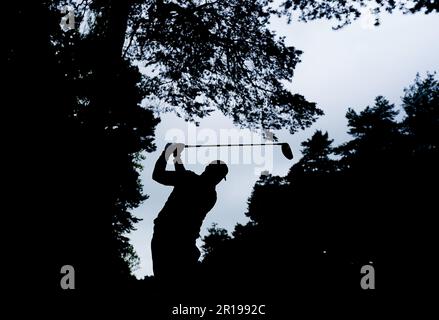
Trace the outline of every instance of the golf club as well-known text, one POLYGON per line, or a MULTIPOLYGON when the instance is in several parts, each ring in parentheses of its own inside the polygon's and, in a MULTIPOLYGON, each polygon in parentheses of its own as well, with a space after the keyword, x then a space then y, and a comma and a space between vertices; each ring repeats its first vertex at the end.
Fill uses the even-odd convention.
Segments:
POLYGON ((291 149, 288 143, 260 143, 256 144, 250 143, 252 144, 225 144, 197 145, 185 145, 185 148, 189 148, 210 147, 237 147, 252 146, 250 147, 257 146, 267 146, 271 145, 275 146, 276 145, 280 145, 282 153, 288 160, 292 160, 293 158, 293 154, 291 149))

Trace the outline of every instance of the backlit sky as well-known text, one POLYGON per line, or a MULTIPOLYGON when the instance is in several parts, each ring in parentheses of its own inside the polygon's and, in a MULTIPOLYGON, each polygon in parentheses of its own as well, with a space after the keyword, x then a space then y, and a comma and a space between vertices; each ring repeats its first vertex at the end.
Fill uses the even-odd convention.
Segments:
MULTIPOLYGON (((277 132, 279 140, 290 143, 296 158, 292 161, 285 160, 277 148, 267 149, 267 154, 274 156, 270 173, 283 176, 300 156, 300 143, 311 136, 317 128, 328 132, 336 145, 348 139, 345 114, 349 107, 359 111, 372 104, 376 95, 383 95, 398 106, 405 87, 412 83, 417 72, 424 76, 427 71, 439 71, 439 15, 433 14, 402 15, 398 13, 382 16, 382 24, 378 27, 371 27, 373 21, 366 16, 360 20, 338 31, 331 30, 333 23, 325 21, 287 24, 281 19, 273 19, 271 27, 280 36, 286 36, 287 45, 292 45, 303 51, 302 62, 298 65, 290 88, 293 92, 302 94, 310 101, 316 102, 325 113, 311 128, 293 135, 283 132, 277 132)), ((138 278, 152 274, 152 265, 150 248, 153 226, 153 220, 163 206, 172 189, 158 184, 151 179, 152 170, 155 162, 165 144, 177 132, 184 133, 179 142, 188 143, 193 132, 198 135, 197 143, 205 143, 204 139, 210 134, 211 138, 220 137, 220 131, 235 129, 232 122, 218 112, 201 122, 199 127, 195 128, 172 114, 160 114, 162 120, 156 131, 157 151, 146 155, 146 159, 143 163, 144 169, 141 175, 144 191, 151 197, 138 208, 133 211, 134 215, 143 219, 129 236, 141 260, 140 267, 135 273, 138 278)), ((202 234, 206 233, 207 228, 214 222, 232 232, 235 223, 245 223, 247 202, 261 167, 260 163, 246 163, 230 164, 235 159, 243 159, 245 153, 252 154, 250 149, 235 149, 230 153, 217 154, 215 149, 204 149, 201 154, 194 151, 185 151, 186 157, 195 156, 202 157, 205 161, 219 158, 229 163, 229 172, 226 182, 222 182, 217 188, 218 198, 216 205, 208 215, 202 227, 202 234)), ((199 163, 186 165, 188 169, 200 174, 205 166, 199 163)), ((245 136, 246 131, 236 131, 236 135, 245 136)))

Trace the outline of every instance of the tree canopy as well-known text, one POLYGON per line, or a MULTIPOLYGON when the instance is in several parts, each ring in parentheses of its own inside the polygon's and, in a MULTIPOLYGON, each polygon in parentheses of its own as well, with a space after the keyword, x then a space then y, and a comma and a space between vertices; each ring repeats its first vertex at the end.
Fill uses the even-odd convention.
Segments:
POLYGON ((414 1, 408 0, 353 0, 349 1, 343 0, 335 0, 331 1, 319 0, 315 1, 301 0, 287 0, 282 1, 280 14, 288 15, 290 23, 296 16, 299 21, 309 21, 319 19, 333 19, 340 23, 333 28, 337 29, 347 25, 359 18, 367 9, 376 16, 375 25, 380 25, 379 15, 382 11, 391 13, 398 10, 406 14, 411 14, 419 12, 423 12, 427 14, 439 11, 439 1, 419 0, 414 1))
POLYGON ((292 81, 295 67, 300 60, 301 51, 285 45, 284 39, 278 37, 267 27, 272 11, 268 0, 246 1, 227 0, 221 1, 122 1, 127 8, 123 11, 112 10, 108 3, 92 2, 84 2, 78 8, 81 17, 90 16, 102 18, 88 19, 88 30, 95 30, 107 12, 117 17, 121 26, 126 27, 126 36, 122 53, 124 58, 139 62, 144 72, 141 86, 146 91, 144 96, 153 106, 158 104, 166 110, 171 110, 186 119, 197 121, 215 110, 219 110, 234 121, 238 126, 256 129, 289 129, 292 133, 310 125, 322 112, 314 103, 310 103, 301 95, 292 93, 284 86, 283 81, 292 81))
POLYGON ((312 137, 303 142, 302 158, 294 165, 286 177, 262 176, 255 186, 248 202, 247 216, 251 219, 246 225, 237 224, 232 237, 212 237, 225 232, 215 226, 204 239, 205 257, 203 261, 204 268, 222 279, 225 284, 224 291, 233 293, 236 287, 252 286, 245 294, 271 297, 280 284, 293 287, 301 293, 307 290, 333 293, 348 292, 353 295, 361 294, 359 283, 359 271, 363 265, 374 265, 382 271, 381 288, 396 288, 401 275, 397 266, 403 261, 406 268, 416 268, 417 263, 421 263, 421 269, 428 268, 428 260, 434 247, 432 223, 435 218, 431 213, 435 205, 435 182, 439 176, 437 164, 439 159, 437 133, 439 125, 437 111, 439 107, 437 96, 439 91, 437 74, 428 74, 424 77, 417 76, 413 84, 404 90, 401 107, 397 108, 382 96, 377 97, 373 106, 369 106, 359 112, 349 109, 346 115, 352 140, 334 148, 327 133, 317 130, 312 137), (398 110, 403 113, 403 117, 397 121, 398 110), (419 129, 422 122, 422 134, 414 133, 419 129))

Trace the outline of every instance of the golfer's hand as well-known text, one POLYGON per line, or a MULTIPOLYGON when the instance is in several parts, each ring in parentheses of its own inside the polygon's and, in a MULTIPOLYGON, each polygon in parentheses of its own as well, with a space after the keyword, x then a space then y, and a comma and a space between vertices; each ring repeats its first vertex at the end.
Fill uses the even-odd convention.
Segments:
POLYGON ((175 146, 176 146, 176 150, 174 152, 174 157, 180 157, 180 156, 183 151, 185 147, 185 144, 181 143, 176 143, 175 146))
POLYGON ((184 150, 185 144, 179 143, 167 143, 165 147, 165 155, 167 160, 169 158, 171 154, 173 154, 175 158, 181 157, 180 156, 181 152, 184 150))

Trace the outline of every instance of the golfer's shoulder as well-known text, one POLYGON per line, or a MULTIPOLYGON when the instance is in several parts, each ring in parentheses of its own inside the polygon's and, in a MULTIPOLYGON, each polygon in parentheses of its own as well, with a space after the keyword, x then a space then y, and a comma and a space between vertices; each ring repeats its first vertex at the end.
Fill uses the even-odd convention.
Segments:
POLYGON ((185 177, 186 178, 196 179, 196 178, 200 177, 199 175, 194 172, 189 170, 185 170, 183 173, 183 174, 185 177))

